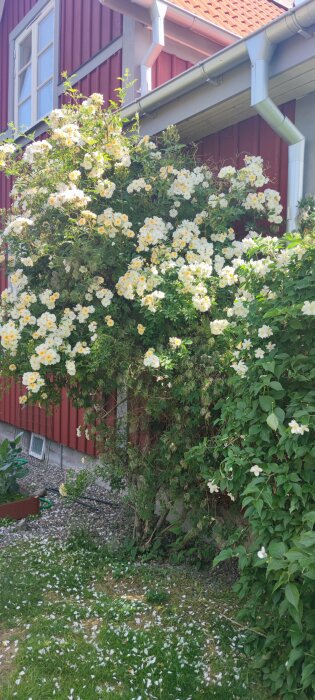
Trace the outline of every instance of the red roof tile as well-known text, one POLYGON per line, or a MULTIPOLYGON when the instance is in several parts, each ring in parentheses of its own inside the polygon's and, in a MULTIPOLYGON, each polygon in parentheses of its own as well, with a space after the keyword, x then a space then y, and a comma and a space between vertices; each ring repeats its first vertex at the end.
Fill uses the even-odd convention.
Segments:
POLYGON ((270 22, 283 13, 285 9, 281 7, 271 0, 169 0, 175 5, 207 20, 239 36, 245 36, 270 22))

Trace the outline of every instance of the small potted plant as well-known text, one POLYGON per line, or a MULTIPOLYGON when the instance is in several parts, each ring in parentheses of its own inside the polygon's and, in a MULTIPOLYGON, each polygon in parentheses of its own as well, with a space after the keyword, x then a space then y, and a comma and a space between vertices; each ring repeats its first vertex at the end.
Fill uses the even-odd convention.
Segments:
POLYGON ((29 515, 36 515, 39 511, 39 498, 32 496, 25 496, 21 491, 17 480, 28 474, 27 464, 27 460, 21 456, 22 450, 20 446, 21 433, 12 441, 5 439, 0 444, 0 518, 12 518, 18 520, 26 517, 29 515))

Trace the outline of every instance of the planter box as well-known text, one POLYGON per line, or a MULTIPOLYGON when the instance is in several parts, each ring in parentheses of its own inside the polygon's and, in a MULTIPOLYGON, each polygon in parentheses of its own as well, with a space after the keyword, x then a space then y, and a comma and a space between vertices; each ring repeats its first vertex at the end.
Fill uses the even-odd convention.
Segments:
POLYGON ((30 515, 37 515, 39 511, 39 498, 32 496, 19 500, 5 503, 0 505, 0 518, 10 518, 18 520, 22 519, 30 515))

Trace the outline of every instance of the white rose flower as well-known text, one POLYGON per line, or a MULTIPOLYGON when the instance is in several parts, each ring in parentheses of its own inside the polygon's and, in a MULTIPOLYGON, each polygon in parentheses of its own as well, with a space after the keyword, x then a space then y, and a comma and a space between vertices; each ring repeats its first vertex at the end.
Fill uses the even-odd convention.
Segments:
POLYGON ((268 555, 266 551, 264 546, 262 546, 260 550, 257 553, 257 555, 259 559, 263 559, 267 558, 268 555))
POLYGON ((214 335, 221 335, 230 323, 227 320, 223 319, 217 319, 211 322, 210 321, 210 325, 211 333, 214 335))
POLYGON ((207 485, 211 494, 213 493, 217 493, 219 492, 219 488, 217 484, 213 481, 212 480, 208 481, 207 485))
POLYGON ((253 465, 250 469, 249 471, 254 474, 255 477, 258 477, 263 470, 262 468, 257 465, 253 465))
POLYGON ((144 366, 149 367, 156 369, 160 366, 160 361, 157 355, 154 354, 154 348, 151 348, 145 353, 143 361, 144 366))
POLYGON ((301 309, 303 315, 315 315, 315 301, 305 301, 302 307, 302 311, 301 309))
POLYGON ((65 364, 66 364, 67 373, 71 376, 74 376, 76 373, 76 369, 75 362, 71 360, 67 360, 65 364))
POLYGON ((182 342, 182 340, 176 337, 170 337, 169 339, 169 343, 170 347, 174 350, 181 346, 182 342))
POLYGON ((290 428, 292 434, 298 434, 302 435, 306 432, 309 432, 309 427, 303 424, 298 424, 296 420, 292 419, 288 424, 290 428))
POLYGON ((261 339, 267 338, 273 335, 273 332, 270 326, 266 325, 264 325, 258 329, 258 337, 263 338, 261 339))

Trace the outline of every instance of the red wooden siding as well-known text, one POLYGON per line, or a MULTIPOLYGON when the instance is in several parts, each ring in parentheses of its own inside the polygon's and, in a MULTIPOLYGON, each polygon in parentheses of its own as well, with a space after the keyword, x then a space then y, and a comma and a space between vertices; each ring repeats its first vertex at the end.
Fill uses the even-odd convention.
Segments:
MULTIPOLYGON (((106 105, 111 100, 115 100, 117 96, 114 90, 122 85, 118 79, 121 75, 122 71, 122 53, 121 50, 116 53, 81 80, 73 86, 76 88, 83 94, 87 96, 94 92, 99 92, 104 96, 106 105)), ((61 104, 67 101, 63 95, 60 99, 61 104)))
MULTIPOLYGON (((199 154, 204 161, 209 162, 211 166, 220 166, 230 164, 242 167, 244 155, 259 155, 263 158, 270 181, 269 186, 280 191, 284 215, 286 211, 287 199, 288 148, 287 144, 258 116, 254 116, 237 124, 222 130, 203 139, 199 143, 199 154)), ((293 121, 295 117, 295 102, 292 101, 281 106, 281 111, 293 121)))
POLYGON ((101 4, 98 0, 61 0, 61 19, 60 56, 60 72, 65 71, 70 75, 102 49, 122 34, 122 15, 109 9, 101 4))
POLYGON ((35 4, 37 0, 6 0, 3 14, 0 26, 0 109, 0 132, 6 130, 8 121, 8 88, 9 66, 9 34, 14 28, 23 18, 35 4))
POLYGON ((153 89, 157 87, 183 72, 192 66, 193 64, 188 61, 186 61, 166 52, 162 51, 154 64, 152 68, 152 87, 153 89))
POLYGON ((24 393, 19 385, 12 382, 11 388, 5 392, 0 402, 0 421, 6 422, 23 430, 34 432, 71 448, 95 457, 96 452, 95 443, 91 440, 86 440, 83 430, 82 437, 77 437, 76 431, 79 424, 83 424, 84 418, 84 412, 82 408, 76 408, 70 403, 65 389, 62 390, 61 401, 60 405, 53 407, 49 414, 42 408, 34 406, 21 406, 19 403, 19 397, 24 393))
MULTIPOLYGON (((66 390, 62 390, 61 401, 60 405, 54 406, 51 412, 47 414, 43 408, 31 406, 21 406, 18 399, 24 392, 20 386, 12 382, 10 388, 1 395, 5 383, 0 380, 0 420, 22 429, 38 433, 54 441, 92 456, 96 456, 96 446, 94 441, 85 439, 85 435, 77 438, 76 429, 84 420, 84 410, 73 407, 67 395, 66 390)), ((5 178, 4 174, 0 172, 0 203, 3 208, 7 208, 11 205, 9 195, 12 184, 10 178, 5 178)), ((0 293, 7 285, 5 267, 3 264, 0 268, 0 293)), ((115 420, 115 413, 109 417, 112 425, 115 420)), ((112 402, 116 397, 111 397, 112 402)))

